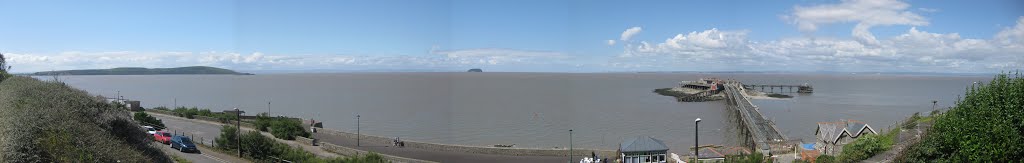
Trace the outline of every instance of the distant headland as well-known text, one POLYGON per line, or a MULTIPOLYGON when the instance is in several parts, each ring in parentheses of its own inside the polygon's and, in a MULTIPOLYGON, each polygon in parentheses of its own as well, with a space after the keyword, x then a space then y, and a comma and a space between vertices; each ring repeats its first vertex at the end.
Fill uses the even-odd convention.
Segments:
POLYGON ((166 68, 152 68, 130 67, 126 67, 107 69, 94 69, 72 70, 50 71, 36 72, 30 75, 37 75, 41 76, 46 75, 169 75, 173 74, 177 75, 192 74, 206 74, 229 75, 254 75, 250 73, 242 73, 227 69, 204 66, 190 66, 188 67, 166 68))
POLYGON ((472 68, 474 69, 470 69, 466 72, 483 72, 483 70, 479 68, 472 68))

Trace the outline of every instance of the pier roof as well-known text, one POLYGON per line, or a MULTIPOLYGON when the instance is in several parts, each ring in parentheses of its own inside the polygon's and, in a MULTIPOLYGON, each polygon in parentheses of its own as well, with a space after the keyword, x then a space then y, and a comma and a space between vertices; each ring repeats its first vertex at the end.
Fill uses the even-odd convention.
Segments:
POLYGON ((639 137, 632 138, 625 141, 620 144, 620 152, 635 152, 656 151, 666 151, 670 149, 660 140, 655 139, 648 136, 637 136, 639 137))

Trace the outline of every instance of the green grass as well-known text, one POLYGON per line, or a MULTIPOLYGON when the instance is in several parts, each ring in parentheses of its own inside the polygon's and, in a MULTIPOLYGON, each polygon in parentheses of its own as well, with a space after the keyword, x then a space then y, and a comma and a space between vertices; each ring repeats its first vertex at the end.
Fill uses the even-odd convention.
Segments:
POLYGON ((150 145, 151 137, 146 134, 137 122, 133 121, 130 112, 90 95, 83 91, 72 88, 62 83, 41 81, 27 77, 11 77, 0 82, 0 141, 0 161, 9 162, 171 162, 170 158, 159 149, 150 145))
POLYGON ((174 162, 181 163, 190 163, 192 162, 188 160, 179 156, 175 155, 171 155, 171 156, 174 161, 174 162))

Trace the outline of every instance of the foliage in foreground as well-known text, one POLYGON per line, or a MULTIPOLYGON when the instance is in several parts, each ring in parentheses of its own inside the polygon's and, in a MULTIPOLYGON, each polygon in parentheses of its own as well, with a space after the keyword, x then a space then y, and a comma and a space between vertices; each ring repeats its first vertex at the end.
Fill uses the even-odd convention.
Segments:
POLYGON ((171 162, 170 158, 159 149, 150 145, 152 139, 142 129, 139 124, 132 120, 127 110, 119 109, 111 104, 95 97, 89 96, 86 92, 72 88, 60 83, 40 81, 29 77, 13 77, 0 82, 0 141, 0 161, 9 162, 171 162))
POLYGON ((894 144, 895 137, 898 131, 900 130, 896 129, 895 130, 884 134, 876 135, 865 135, 856 139, 856 140, 844 146, 842 151, 836 160, 840 162, 855 162, 867 159, 875 155, 891 149, 894 144))
POLYGON ((919 143, 908 148, 900 159, 901 162, 1023 162, 1024 160, 1024 137, 1024 79, 1019 72, 1015 74, 999 74, 988 84, 972 85, 962 100, 958 100, 952 109, 934 118, 934 123, 928 135, 919 143))
POLYGON ((230 151, 236 150, 240 147, 244 157, 259 161, 277 161, 277 158, 294 162, 310 162, 317 163, 321 162, 342 163, 373 163, 386 162, 380 155, 373 153, 356 157, 326 159, 318 157, 313 154, 298 147, 293 147, 277 141, 263 135, 256 131, 252 131, 246 132, 240 136, 242 144, 238 144, 238 139, 232 138, 236 136, 237 128, 225 125, 220 136, 216 138, 217 148, 230 151))

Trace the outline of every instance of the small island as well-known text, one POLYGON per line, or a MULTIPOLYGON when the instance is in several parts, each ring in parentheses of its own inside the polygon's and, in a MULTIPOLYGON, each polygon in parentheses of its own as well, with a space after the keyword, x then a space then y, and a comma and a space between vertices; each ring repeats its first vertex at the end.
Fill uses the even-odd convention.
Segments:
POLYGON ((41 76, 52 75, 165 75, 204 74, 231 75, 254 75, 250 73, 242 73, 227 69, 204 66, 191 66, 187 67, 167 68, 152 68, 130 67, 126 67, 107 69, 95 69, 73 70, 50 71, 36 72, 31 75, 41 76))
POLYGON ((474 69, 470 69, 466 72, 483 72, 483 70, 479 68, 472 68, 474 69))

